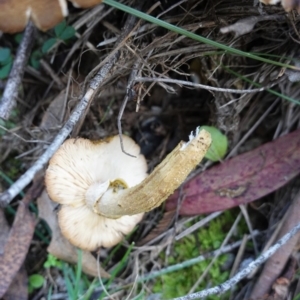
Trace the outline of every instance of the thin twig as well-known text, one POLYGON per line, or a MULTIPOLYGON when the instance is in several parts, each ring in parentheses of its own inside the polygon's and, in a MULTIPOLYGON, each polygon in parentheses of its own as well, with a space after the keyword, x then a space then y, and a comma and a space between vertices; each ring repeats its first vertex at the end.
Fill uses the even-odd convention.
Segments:
POLYGON ((277 99, 273 101, 273 102, 263 114, 246 134, 244 134, 242 138, 240 140, 234 147, 231 151, 227 156, 226 159, 228 159, 234 155, 239 148, 247 139, 252 133, 259 125, 272 110, 278 103, 280 100, 278 97, 277 99))
POLYGON ((76 107, 68 120, 55 138, 52 143, 47 149, 33 165, 7 190, 4 193, 0 194, 0 206, 3 207, 7 206, 14 197, 25 187, 31 182, 37 172, 40 171, 52 156, 70 133, 77 122, 81 116, 94 94, 94 89, 89 89, 76 107))
POLYGON ((267 251, 259 257, 254 261, 250 263, 247 267, 238 273, 233 277, 229 280, 223 283, 218 286, 199 292, 188 295, 182 297, 174 298, 174 300, 183 300, 198 299, 206 297, 212 295, 221 294, 229 290, 242 280, 244 278, 256 268, 261 265, 270 257, 281 247, 287 243, 295 234, 299 232, 300 228, 300 223, 293 228, 290 232, 285 235, 273 246, 267 251))
MULTIPOLYGON (((203 281, 206 276, 217 259, 218 259, 219 255, 215 255, 210 262, 196 282, 193 286, 189 291, 189 293, 193 293, 203 281)), ((222 243, 220 248, 222 249, 222 248, 226 246, 228 242, 234 233, 234 231, 236 231, 238 223, 240 222, 242 214, 240 213, 234 222, 222 243)), ((253 230, 251 233, 252 239, 254 239, 253 230)))
MULTIPOLYGON (((280 275, 283 271, 288 261, 295 249, 299 239, 299 234, 291 239, 266 262, 262 271, 258 279, 251 292, 250 299, 257 299, 268 293, 272 285, 280 275)), ((288 232, 299 222, 300 214, 299 208, 300 202, 300 193, 299 190, 295 197, 291 206, 286 214, 287 216, 280 230, 278 237, 279 238, 284 234, 288 232)))
POLYGON ((44 153, 10 188, 0 195, 0 206, 4 207, 8 205, 13 198, 25 187, 31 182, 37 172, 41 170, 64 141, 70 133, 81 117, 85 112, 93 98, 106 79, 120 55, 120 45, 124 45, 125 41, 129 38, 128 34, 134 25, 135 17, 129 15, 123 30, 123 32, 120 36, 115 47, 118 51, 113 51, 107 58, 105 63, 91 81, 85 94, 73 111, 68 120, 62 128, 51 144, 44 153))
POLYGON ((177 241, 184 237, 185 237, 190 234, 202 227, 217 217, 223 213, 223 211, 218 211, 220 212, 215 212, 210 214, 185 230, 176 236, 175 239, 177 241))
POLYGON ((124 153, 132 157, 137 157, 127 152, 126 152, 124 148, 122 134, 122 126, 121 121, 125 108, 127 104, 128 100, 134 98, 134 94, 133 85, 135 81, 135 79, 139 70, 140 60, 138 59, 134 64, 132 70, 132 71, 129 77, 128 82, 126 89, 126 93, 119 111, 117 121, 118 131, 120 139, 120 143, 123 154, 124 153))
POLYGON ((19 47, 7 82, 0 105, 0 118, 8 119, 10 115, 12 110, 16 104, 16 99, 18 95, 19 88, 23 77, 24 72, 31 50, 35 36, 36 29, 32 23, 33 22, 29 22, 25 30, 21 43, 19 47))
MULTIPOLYGON (((241 245, 242 241, 238 241, 236 242, 228 245, 206 254, 201 255, 195 258, 185 261, 182 263, 178 263, 178 264, 167 267, 158 271, 147 274, 139 279, 139 282, 143 282, 147 280, 153 279, 160 276, 183 269, 184 268, 194 265, 197 263, 201 262, 211 257, 219 256, 219 255, 230 252, 231 251, 236 248, 237 248, 241 245)), ((252 234, 256 236, 260 234, 261 234, 261 232, 255 230, 252 234)), ((252 238, 249 234, 248 239, 248 240, 252 238)))
POLYGON ((145 77, 138 77, 137 76, 136 81, 143 82, 156 82, 160 83, 161 82, 166 83, 170 83, 198 88, 200 88, 211 91, 224 92, 240 94, 251 93, 255 93, 264 91, 272 87, 277 84, 278 84, 278 82, 274 83, 272 83, 272 85, 265 87, 254 89, 231 89, 214 87, 206 85, 195 83, 189 81, 179 80, 169 78, 165 78, 145 77))

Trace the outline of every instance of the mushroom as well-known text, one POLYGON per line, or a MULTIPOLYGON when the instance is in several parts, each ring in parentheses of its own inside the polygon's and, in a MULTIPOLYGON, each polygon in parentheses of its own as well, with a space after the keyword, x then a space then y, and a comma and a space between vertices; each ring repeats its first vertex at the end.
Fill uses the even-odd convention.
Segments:
MULTIPOLYGON (((0 31, 8 33, 14 33, 22 31, 25 27, 29 20, 32 20, 35 25, 41 30, 45 31, 53 27, 63 20, 68 14, 67 4, 66 0, 6 0, 4 1, 0 1, 0 31)), ((102 2, 102 0, 70 0, 74 6, 86 8, 94 6, 102 2)))
POLYGON ((58 214, 59 224, 63 234, 70 242, 80 248, 87 250, 94 250, 100 247, 110 247, 122 240, 124 234, 130 233, 136 224, 142 219, 143 212, 132 216, 123 216, 117 219, 112 219, 96 214, 93 210, 92 203, 100 198, 102 194, 109 190, 116 194, 121 189, 133 187, 145 179, 147 175, 147 164, 145 158, 139 154, 140 148, 131 138, 124 136, 124 147, 131 153, 137 157, 135 158, 129 157, 123 153, 120 148, 118 135, 99 142, 93 142, 83 138, 67 140, 59 149, 51 159, 46 174, 45 180, 48 194, 53 201, 62 204, 58 214))
POLYGON ((49 195, 52 200, 62 205, 58 213, 59 224, 63 234, 71 243, 80 248, 92 251, 102 247, 110 247, 122 240, 124 234, 128 234, 141 219, 144 213, 158 207, 185 179, 188 175, 203 158, 211 143, 210 134, 204 130, 197 130, 195 135, 191 135, 188 143, 181 142, 149 176, 147 176, 147 165, 144 157, 140 153, 140 148, 131 138, 124 136, 123 141, 125 150, 137 157, 131 157, 122 152, 118 135, 100 142, 94 142, 81 138, 67 140, 54 155, 50 161, 45 177, 46 187, 49 195))
POLYGON ((300 0, 260 0, 261 3, 268 5, 275 5, 280 2, 285 10, 286 11, 288 12, 292 10, 293 9, 297 9, 298 12, 300 12, 300 0))

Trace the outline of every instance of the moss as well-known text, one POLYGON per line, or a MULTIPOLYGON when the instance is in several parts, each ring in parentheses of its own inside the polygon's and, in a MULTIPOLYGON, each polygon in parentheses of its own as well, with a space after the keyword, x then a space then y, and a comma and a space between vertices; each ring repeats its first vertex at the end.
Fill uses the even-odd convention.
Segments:
MULTIPOLYGON (((175 243, 172 254, 166 258, 164 254, 160 255, 162 259, 167 260, 167 265, 173 265, 196 257, 202 254, 218 249, 221 245, 236 217, 235 211, 226 211, 226 212, 214 220, 210 222, 208 226, 199 230, 175 243)), ((210 260, 208 259, 192 266, 163 276, 155 282, 153 290, 156 293, 162 293, 162 299, 167 299, 186 295, 201 276, 206 269, 210 262, 210 260)), ((221 270, 227 259, 227 254, 218 257, 210 269, 205 279, 197 288, 195 291, 199 291, 219 284, 227 280, 230 272, 221 270)), ((220 299, 220 296, 208 296, 208 300, 220 299)), ((237 231, 244 229, 246 225, 241 222, 237 231)), ((190 223, 189 227, 201 219, 201 216, 198 219, 190 223)), ((242 235, 237 232, 237 236, 242 235)), ((222 298, 226 300, 226 295, 222 298)))

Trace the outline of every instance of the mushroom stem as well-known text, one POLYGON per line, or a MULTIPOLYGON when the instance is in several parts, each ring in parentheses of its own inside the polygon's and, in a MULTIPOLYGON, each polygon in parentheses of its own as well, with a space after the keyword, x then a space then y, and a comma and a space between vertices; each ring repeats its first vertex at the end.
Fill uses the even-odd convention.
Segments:
POLYGON ((110 192, 103 193, 103 196, 94 203, 94 211, 101 215, 110 218, 118 218, 125 215, 133 215, 149 211, 159 206, 168 196, 174 192, 186 178, 191 171, 200 163, 211 144, 211 138, 209 133, 204 130, 197 130, 195 136, 191 135, 189 143, 180 142, 178 146, 160 163, 148 177, 139 184, 131 188, 110 192))

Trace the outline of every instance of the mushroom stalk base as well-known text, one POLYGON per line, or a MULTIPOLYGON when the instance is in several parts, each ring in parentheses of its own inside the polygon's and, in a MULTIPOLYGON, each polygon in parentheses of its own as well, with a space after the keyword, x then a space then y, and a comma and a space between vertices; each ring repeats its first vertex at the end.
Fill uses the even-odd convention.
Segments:
POLYGON ((104 194, 94 205, 94 211, 103 216, 110 218, 118 218, 125 215, 133 215, 152 210, 160 205, 169 195, 173 193, 175 189, 179 187, 189 174, 202 160, 211 144, 211 136, 207 131, 202 130, 194 136, 193 135, 188 143, 180 142, 178 146, 162 161, 146 179, 139 184, 131 188, 126 189, 110 195, 104 194))

